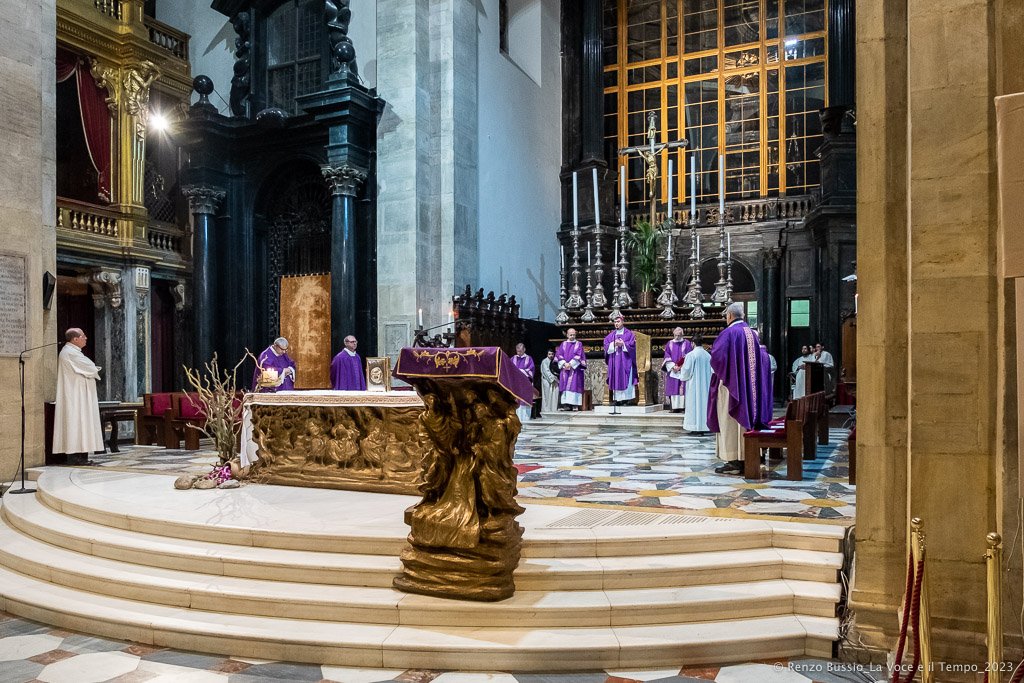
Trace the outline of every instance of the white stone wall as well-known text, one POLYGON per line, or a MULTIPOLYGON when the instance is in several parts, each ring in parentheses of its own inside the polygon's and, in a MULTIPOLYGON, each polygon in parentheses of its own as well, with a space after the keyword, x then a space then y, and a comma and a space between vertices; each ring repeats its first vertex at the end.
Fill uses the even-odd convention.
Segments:
MULTIPOLYGON (((22 3, 0 3, 0 128, 5 163, 0 164, 0 211, 3 241, 0 251, 26 257, 27 320, 26 345, 35 346, 56 341, 56 305, 43 312, 41 286, 44 271, 56 272, 55 225, 55 0, 28 0, 22 3)), ((30 353, 26 365, 26 459, 29 466, 41 465, 44 459, 43 403, 55 397, 56 348, 49 348, 30 353)), ((17 357, 0 357, 0 412, 0 482, 13 478, 20 453, 20 404, 17 357)))
POLYGON ((521 316, 553 321, 558 309, 558 247, 555 235, 560 221, 561 112, 560 17, 559 0, 532 0, 540 9, 539 36, 531 36, 525 27, 538 25, 529 18, 538 8, 529 6, 532 2, 520 2, 520 31, 511 31, 518 23, 510 16, 510 51, 516 62, 499 51, 498 0, 484 0, 480 21, 479 72, 479 178, 479 286, 515 293, 522 303, 521 316), (517 62, 540 65, 539 80, 525 71, 517 62), (522 54, 528 50, 539 51, 539 55, 522 54))

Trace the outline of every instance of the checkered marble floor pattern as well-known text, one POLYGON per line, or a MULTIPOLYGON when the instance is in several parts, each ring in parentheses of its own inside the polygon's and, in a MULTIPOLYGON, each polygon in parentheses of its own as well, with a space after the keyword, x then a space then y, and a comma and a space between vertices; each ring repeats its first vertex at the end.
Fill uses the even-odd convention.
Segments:
POLYGON ((631 683, 639 682, 679 683, 687 681, 718 681, 724 683, 825 683, 883 681, 887 678, 881 668, 808 658, 725 666, 631 671, 601 671, 589 673, 551 674, 466 673, 420 670, 363 669, 235 658, 186 652, 83 635, 56 629, 0 612, 0 683, 208 683, 266 683, 270 681, 360 683, 394 682, 415 683, 631 683))
MULTIPOLYGON (((768 479, 760 482, 746 481, 740 477, 714 474, 714 468, 722 463, 715 458, 713 436, 695 436, 658 427, 577 426, 526 423, 520 435, 514 461, 520 472, 519 497, 530 502, 586 506, 620 506, 634 509, 647 508, 706 516, 756 518, 765 515, 803 521, 814 519, 843 524, 853 523, 855 515, 855 487, 848 483, 847 429, 831 428, 829 445, 819 446, 816 460, 804 462, 804 479, 798 482, 785 480, 785 463, 772 464, 768 479)), ((100 467, 171 474, 208 472, 217 459, 212 450, 189 451, 125 445, 120 452, 92 456, 92 461, 100 467)))

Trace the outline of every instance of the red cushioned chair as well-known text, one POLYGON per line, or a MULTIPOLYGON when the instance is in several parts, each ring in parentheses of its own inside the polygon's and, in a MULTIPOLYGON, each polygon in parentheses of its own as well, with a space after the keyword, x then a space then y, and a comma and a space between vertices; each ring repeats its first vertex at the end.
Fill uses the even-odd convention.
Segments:
POLYGON ((158 445, 166 442, 166 434, 168 426, 168 415, 171 411, 173 393, 152 393, 143 395, 143 409, 138 412, 136 420, 136 444, 145 445, 158 445))
POLYGON ((188 393, 178 393, 174 395, 173 408, 169 415, 169 426, 165 443, 166 448, 179 448, 182 437, 185 443, 185 450, 198 450, 201 432, 197 427, 205 425, 206 416, 203 410, 203 404, 199 401, 198 394, 192 392, 188 393))

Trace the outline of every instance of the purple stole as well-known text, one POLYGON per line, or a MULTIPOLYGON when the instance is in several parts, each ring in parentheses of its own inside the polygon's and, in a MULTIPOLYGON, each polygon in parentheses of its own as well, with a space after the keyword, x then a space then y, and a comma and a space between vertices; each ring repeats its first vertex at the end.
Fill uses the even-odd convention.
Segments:
POLYGON ((761 372, 762 358, 759 341, 756 334, 743 320, 730 324, 717 338, 711 350, 712 375, 708 407, 708 427, 713 432, 720 432, 717 405, 719 384, 726 386, 729 393, 728 414, 746 429, 753 429, 761 420, 762 405, 759 397, 763 395, 761 372))
POLYGON ((638 374, 636 366, 636 343, 635 336, 628 328, 623 328, 621 338, 624 343, 623 350, 612 354, 608 354, 608 348, 617 337, 615 330, 604 338, 604 352, 608 367, 608 386, 613 391, 624 391, 628 389, 631 376, 633 385, 638 384, 638 374))
POLYGON ((567 391, 582 394, 584 390, 584 369, 587 364, 582 342, 578 341, 571 342, 565 341, 559 345, 555 355, 556 368, 559 361, 563 361, 568 365, 559 371, 559 392, 567 391), (568 364, 573 360, 578 361, 579 366, 573 370, 568 364))
MULTIPOLYGON (((681 370, 686 355, 693 349, 693 343, 689 340, 685 339, 679 342, 672 340, 668 341, 665 346, 665 361, 670 361, 674 363, 677 371, 681 370)), ((665 387, 665 393, 666 397, 677 395, 685 395, 686 383, 676 379, 667 373, 665 387)))

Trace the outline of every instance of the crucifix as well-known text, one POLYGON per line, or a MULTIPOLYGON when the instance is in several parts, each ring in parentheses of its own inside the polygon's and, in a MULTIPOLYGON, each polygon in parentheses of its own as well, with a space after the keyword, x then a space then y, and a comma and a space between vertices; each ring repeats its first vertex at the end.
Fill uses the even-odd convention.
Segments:
MULTIPOLYGON (((646 164, 645 179, 649 189, 648 195, 650 206, 650 222, 653 227, 655 223, 656 192, 655 188, 658 177, 658 156, 662 150, 671 150, 688 147, 688 140, 682 139, 665 143, 655 143, 658 133, 657 120, 657 111, 649 111, 648 118, 647 138, 650 142, 646 145, 626 147, 618 150, 619 156, 639 155, 646 164)), ((669 221, 673 217, 669 216, 669 221)))

